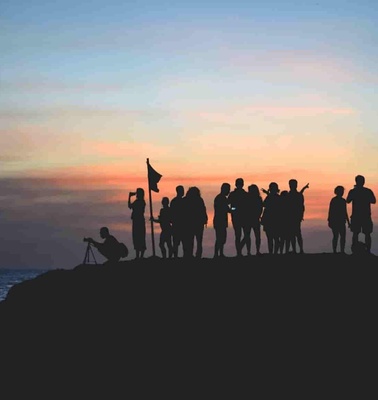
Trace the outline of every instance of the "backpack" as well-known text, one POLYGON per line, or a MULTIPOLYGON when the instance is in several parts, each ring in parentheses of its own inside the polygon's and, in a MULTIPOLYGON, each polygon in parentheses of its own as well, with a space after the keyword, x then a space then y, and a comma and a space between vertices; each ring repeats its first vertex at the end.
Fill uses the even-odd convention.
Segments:
POLYGON ((128 256, 129 252, 129 251, 127 247, 124 243, 120 242, 119 244, 120 246, 120 250, 121 258, 124 258, 128 256))

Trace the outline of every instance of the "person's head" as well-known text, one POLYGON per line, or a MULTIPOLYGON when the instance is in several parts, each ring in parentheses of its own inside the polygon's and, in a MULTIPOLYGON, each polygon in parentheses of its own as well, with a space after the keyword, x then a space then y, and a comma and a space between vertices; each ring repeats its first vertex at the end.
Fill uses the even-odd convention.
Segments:
POLYGON ((355 180, 356 186, 361 187, 363 187, 365 183, 365 179, 364 176, 360 175, 357 175, 355 178, 355 180))
POLYGON ((100 237, 104 239, 109 236, 110 232, 109 234, 109 230, 108 227, 101 227, 100 232, 100 237))
POLYGON ((286 190, 284 190, 280 192, 280 196, 284 197, 288 195, 289 192, 286 190))
POLYGON ((289 183, 290 190, 295 190, 297 189, 298 183, 296 179, 291 179, 290 178, 289 183))
POLYGON ((176 185, 176 193, 178 197, 183 197, 184 195, 184 187, 182 185, 178 185, 177 187, 176 185))
POLYGON ((222 183, 221 188, 221 192, 222 194, 227 196, 230 192, 231 188, 231 185, 230 184, 225 182, 226 183, 222 183))
POLYGON ((244 184, 244 182, 243 178, 237 178, 235 181, 235 187, 238 188, 243 188, 244 184))
POLYGON ((137 188, 136 191, 136 197, 139 199, 144 199, 144 189, 142 188, 137 188))
POLYGON ((163 197, 161 203, 163 206, 163 207, 167 207, 169 206, 169 202, 170 202, 168 197, 163 197))
POLYGON ((195 197, 199 197, 201 196, 200 189, 198 187, 194 186, 193 186, 189 188, 187 192, 187 197, 191 197, 191 198, 195 197))
POLYGON ((271 182, 269 185, 269 193, 272 194, 278 194, 280 191, 277 183, 275 182, 271 182))
POLYGON ((248 192, 253 195, 260 196, 260 194, 258 186, 256 184, 252 184, 248 186, 248 192))
POLYGON ((342 197, 344 193, 344 189, 345 190, 343 186, 338 185, 338 186, 335 187, 334 192, 336 195, 342 197))

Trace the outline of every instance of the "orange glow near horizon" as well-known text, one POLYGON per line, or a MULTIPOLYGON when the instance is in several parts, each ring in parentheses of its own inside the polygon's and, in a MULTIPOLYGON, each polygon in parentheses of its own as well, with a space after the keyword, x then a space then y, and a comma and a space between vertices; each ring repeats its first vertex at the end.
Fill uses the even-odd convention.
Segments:
MULTIPOLYGON (((128 193, 136 190, 137 186, 145 189, 145 200, 149 205, 149 196, 146 176, 123 176, 120 172, 108 174, 112 168, 107 169, 91 168, 89 174, 80 173, 79 169, 72 169, 65 175, 41 178, 47 184, 68 190, 89 192, 95 190, 101 190, 101 201, 104 205, 123 204, 127 207, 128 193)), ((334 194, 334 187, 341 184, 345 187, 345 198, 349 189, 353 188, 354 177, 348 177, 340 174, 340 179, 327 175, 322 176, 322 182, 316 181, 316 174, 300 171, 289 173, 283 172, 270 175, 268 172, 261 174, 243 176, 245 183, 244 187, 246 191, 251 182, 257 184, 260 189, 267 188, 270 182, 274 180, 278 183, 281 190, 288 189, 288 179, 295 177, 298 181, 298 190, 309 181, 310 187, 305 192, 305 223, 313 221, 326 224, 329 203, 334 194), (274 175, 278 179, 271 179, 274 175)), ((228 181, 233 189, 235 180, 241 175, 235 175, 226 177, 207 175, 201 177, 189 176, 184 177, 170 176, 164 174, 159 183, 159 193, 151 192, 153 211, 156 216, 161 206, 161 200, 164 195, 171 199, 176 195, 175 191, 176 185, 183 185, 185 189, 191 186, 198 186, 205 201, 209 217, 209 226, 212 222, 214 197, 219 193, 221 184, 228 181)), ((374 193, 378 192, 378 182, 370 182, 368 178, 365 185, 371 188, 374 193)), ((377 207, 372 207, 373 220, 377 217, 378 213, 377 207)), ((146 215, 150 213, 147 206, 146 215)), ((165 172, 160 170, 156 167, 157 172, 165 172)), ((350 214, 352 208, 348 205, 350 214)), ((262 198, 266 197, 262 192, 262 198)))

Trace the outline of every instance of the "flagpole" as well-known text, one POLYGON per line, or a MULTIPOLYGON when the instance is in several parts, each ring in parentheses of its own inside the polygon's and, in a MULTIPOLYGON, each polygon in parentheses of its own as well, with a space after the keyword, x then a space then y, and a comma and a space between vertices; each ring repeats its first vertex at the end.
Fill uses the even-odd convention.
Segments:
MULTIPOLYGON (((151 232, 152 245, 153 257, 155 257, 155 247, 154 230, 153 219, 152 221, 153 216, 152 201, 151 191, 150 182, 148 178, 148 188, 149 196, 150 214, 151 232)), ((149 158, 147 158, 147 177, 148 175, 148 170, 149 162, 149 158)))

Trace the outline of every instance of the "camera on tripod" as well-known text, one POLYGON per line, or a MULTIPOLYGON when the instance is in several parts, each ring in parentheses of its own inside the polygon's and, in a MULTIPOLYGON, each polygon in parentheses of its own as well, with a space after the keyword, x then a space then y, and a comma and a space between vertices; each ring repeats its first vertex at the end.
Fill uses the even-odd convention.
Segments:
POLYGON ((93 263, 90 260, 90 256, 92 256, 94 263, 97 264, 96 258, 95 258, 91 244, 92 246, 93 244, 93 239, 85 237, 83 239, 84 242, 87 242, 87 246, 84 259, 83 264, 89 264, 93 263))

